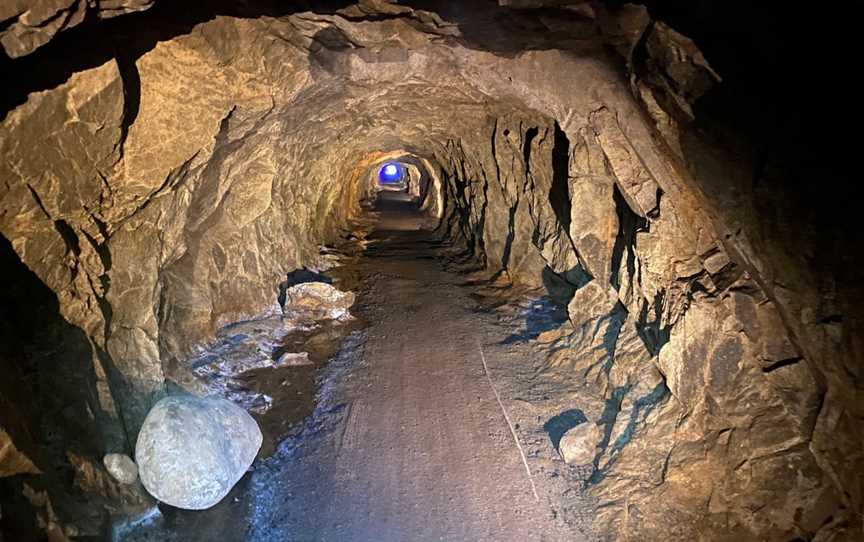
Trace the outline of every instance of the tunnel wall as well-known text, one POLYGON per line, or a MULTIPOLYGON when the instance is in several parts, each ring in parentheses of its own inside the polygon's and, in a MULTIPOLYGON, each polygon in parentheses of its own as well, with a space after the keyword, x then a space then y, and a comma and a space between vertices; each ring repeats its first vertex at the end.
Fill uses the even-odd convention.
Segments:
POLYGON ((671 168, 660 154, 645 157, 629 143, 616 113, 603 107, 589 117, 589 123, 568 136, 549 118, 517 116, 494 119, 483 138, 450 143, 440 158, 446 179, 449 227, 484 255, 488 270, 507 274, 512 280, 540 286, 546 267, 576 289, 567 307, 574 330, 566 349, 556 352, 547 363, 568 367, 602 392, 607 404, 598 421, 605 435, 589 487, 603 504, 627 500, 627 507, 602 506, 598 522, 627 536, 661 537, 728 536, 747 537, 813 535, 842 503, 841 495, 810 446, 822 395, 816 375, 794 347, 776 306, 741 265, 731 260, 709 224, 670 181, 668 170, 656 178, 645 163, 671 168), (556 193, 556 154, 568 158, 559 162, 566 185, 566 205, 550 205, 548 195, 556 193))
MULTIPOLYGON (((290 269, 316 263, 318 244, 333 237, 353 211, 359 197, 357 183, 333 182, 346 171, 320 157, 321 141, 292 145, 289 125, 297 117, 272 115, 277 101, 296 91, 305 79, 301 70, 255 72, 248 60, 279 44, 249 44, 238 36, 255 34, 256 21, 223 20, 176 40, 162 43, 138 60, 139 96, 133 98, 115 61, 76 74, 64 85, 31 96, 27 103, 9 114, 3 124, 3 176, 7 180, 1 229, 24 261, 59 297, 63 317, 84 330, 103 354, 96 373, 108 381, 118 402, 141 400, 121 407, 131 436, 163 382, 167 364, 210 336, 217 327, 275 304, 275 286, 290 269), (127 126, 130 107, 136 109, 135 122, 127 126), (304 150, 311 155, 309 160, 298 159, 304 150)), ((287 59, 298 55, 283 44, 278 51, 287 59)))
MULTIPOLYGON (((131 68, 116 59, 76 72, 58 86, 36 92, 6 115, 2 127, 3 179, 1 230, 22 260, 58 296, 61 315, 91 339, 102 408, 132 440, 151 403, 162 394, 166 377, 182 381, 187 376, 176 362, 207 341, 220 325, 274 308, 278 286, 290 269, 316 265, 319 244, 331 241, 359 209, 358 203, 368 192, 359 172, 371 164, 369 154, 384 146, 426 139, 431 127, 407 126, 414 132, 394 137, 395 117, 431 116, 440 100, 452 100, 452 88, 430 93, 426 85, 414 84, 406 92, 421 103, 358 95, 339 82, 342 74, 322 71, 328 64, 311 53, 322 23, 219 17, 141 53, 131 68), (284 33, 304 47, 274 37, 273 31, 284 33)), ((463 99, 451 112, 469 119, 484 106, 463 99)), ((440 132, 450 119, 445 117, 436 128, 440 132)))

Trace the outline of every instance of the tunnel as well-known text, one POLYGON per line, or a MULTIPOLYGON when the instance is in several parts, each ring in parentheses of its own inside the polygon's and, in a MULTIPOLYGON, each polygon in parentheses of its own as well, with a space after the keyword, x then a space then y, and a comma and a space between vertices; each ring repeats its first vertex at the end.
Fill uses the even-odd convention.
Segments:
POLYGON ((0 7, 0 63, 5 86, 0 105, 0 369, 0 541, 398 541, 851 541, 864 539, 863 263, 853 109, 854 20, 838 5, 806 9, 780 3, 547 0, 220 1, 183 5, 162 0, 19 0, 0 7))

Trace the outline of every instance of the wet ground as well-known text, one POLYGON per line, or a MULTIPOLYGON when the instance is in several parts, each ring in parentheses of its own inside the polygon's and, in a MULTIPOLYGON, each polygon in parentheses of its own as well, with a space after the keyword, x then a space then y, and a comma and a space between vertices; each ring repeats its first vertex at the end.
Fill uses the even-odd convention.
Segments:
POLYGON ((127 540, 313 541, 470 540, 590 540, 590 504, 580 492, 587 472, 563 463, 554 448, 554 438, 585 419, 580 410, 571 408, 563 378, 544 366, 547 350, 566 325, 559 308, 539 294, 481 280, 458 267, 459 249, 437 242, 411 200, 401 193, 382 193, 375 229, 356 234, 352 248, 331 251, 340 264, 327 272, 338 288, 355 290, 358 299, 352 311, 357 320, 271 334, 278 325, 241 323, 224 331, 222 358, 238 344, 256 344, 271 361, 286 353, 308 353, 299 365, 253 367, 226 387, 257 416, 268 441, 252 468, 224 500, 208 511, 192 512, 163 507, 160 514, 120 538, 127 540))

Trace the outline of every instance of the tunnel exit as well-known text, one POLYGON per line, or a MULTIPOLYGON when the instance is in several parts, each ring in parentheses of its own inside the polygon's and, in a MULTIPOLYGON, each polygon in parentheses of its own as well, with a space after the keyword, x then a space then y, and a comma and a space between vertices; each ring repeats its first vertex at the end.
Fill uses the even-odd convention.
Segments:
POLYGON ((379 183, 381 186, 396 187, 404 186, 404 173, 405 167, 401 164, 393 162, 389 162, 381 166, 379 173, 379 183))

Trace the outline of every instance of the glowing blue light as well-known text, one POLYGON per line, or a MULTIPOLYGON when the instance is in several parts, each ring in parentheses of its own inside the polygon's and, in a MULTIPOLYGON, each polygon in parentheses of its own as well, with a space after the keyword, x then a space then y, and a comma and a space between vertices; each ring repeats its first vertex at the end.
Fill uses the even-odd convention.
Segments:
POLYGON ((399 183, 402 179, 402 172, 398 163, 386 163, 379 171, 379 180, 381 184, 392 184, 399 183))

